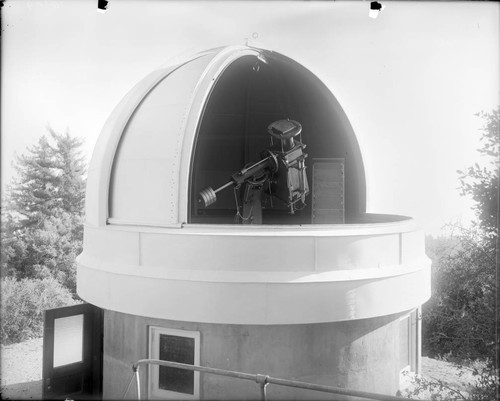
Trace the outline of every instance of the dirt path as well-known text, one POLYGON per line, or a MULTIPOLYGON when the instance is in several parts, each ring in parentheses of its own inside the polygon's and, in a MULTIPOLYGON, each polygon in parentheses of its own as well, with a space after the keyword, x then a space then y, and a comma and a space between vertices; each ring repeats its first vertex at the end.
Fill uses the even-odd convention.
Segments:
POLYGON ((37 400, 41 399, 42 391, 42 355, 43 339, 40 338, 1 347, 1 361, 0 378, 2 399, 21 400, 37 400))
POLYGON ((43 337, 23 342, 9 345, 1 347, 1 385, 15 384, 16 383, 41 380, 42 376, 42 357, 43 337))
POLYGON ((467 389, 468 385, 474 383, 474 377, 471 371, 465 370, 462 372, 452 364, 444 361, 424 357, 422 360, 422 371, 424 377, 431 379, 440 380, 455 389, 462 391, 467 389))
MULTIPOLYGON (((452 364, 444 361, 423 357, 422 360, 422 373, 421 377, 429 381, 436 383, 440 381, 447 387, 451 389, 460 391, 464 396, 468 395, 467 390, 474 381, 474 378, 471 371, 459 369, 452 364)), ((415 384, 411 381, 415 378, 415 374, 411 373, 408 375, 403 375, 400 382, 402 394, 405 396, 415 388, 415 384)), ((434 393, 437 392, 444 397, 453 393, 446 389, 440 390, 436 390, 440 387, 436 386, 433 393, 426 390, 421 392, 418 397, 412 394, 412 398, 426 400, 432 399, 434 393)))

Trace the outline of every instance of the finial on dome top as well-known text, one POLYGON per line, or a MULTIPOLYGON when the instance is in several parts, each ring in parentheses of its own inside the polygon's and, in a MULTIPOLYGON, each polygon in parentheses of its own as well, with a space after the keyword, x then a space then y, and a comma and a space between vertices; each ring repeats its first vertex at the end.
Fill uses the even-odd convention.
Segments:
POLYGON ((250 38, 246 37, 245 40, 245 45, 251 47, 256 47, 254 42, 258 39, 259 35, 258 32, 253 32, 250 38))

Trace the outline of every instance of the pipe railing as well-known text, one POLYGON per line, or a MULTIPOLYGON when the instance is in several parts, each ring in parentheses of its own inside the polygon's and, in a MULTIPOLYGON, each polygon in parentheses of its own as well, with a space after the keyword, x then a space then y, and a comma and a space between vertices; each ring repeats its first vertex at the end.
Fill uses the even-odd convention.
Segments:
POLYGON ((373 400, 388 401, 407 401, 410 399, 400 397, 381 394, 350 389, 316 384, 272 377, 260 374, 252 374, 215 368, 154 359, 141 359, 134 364, 132 368, 136 377, 137 387, 137 399, 140 400, 140 386, 139 369, 141 365, 152 365, 150 364, 206 373, 252 381, 256 382, 260 388, 261 400, 266 401, 267 397, 266 390, 267 385, 272 384, 283 386, 323 392, 345 396, 349 396, 373 400))

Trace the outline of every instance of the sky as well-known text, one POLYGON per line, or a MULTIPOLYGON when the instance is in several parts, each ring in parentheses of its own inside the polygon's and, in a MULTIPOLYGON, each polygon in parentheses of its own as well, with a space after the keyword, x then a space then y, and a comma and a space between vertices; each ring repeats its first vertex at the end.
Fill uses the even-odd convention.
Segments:
POLYGON ((135 84, 153 70, 204 50, 219 46, 249 43, 279 52, 299 62, 320 78, 337 98, 349 118, 361 148, 367 178, 368 212, 411 215, 428 234, 439 235, 444 224, 462 221, 465 225, 473 216, 470 199, 459 196, 458 170, 481 161, 478 155, 481 120, 473 114, 482 110, 489 111, 499 105, 499 4, 494 2, 412 2, 382 1, 386 6, 377 19, 368 18, 369 1, 254 1, 153 1, 111 0, 106 14, 97 13, 97 0, 47 1, 6 0, 2 11, 1 122, 2 192, 13 177, 12 165, 16 154, 22 154, 44 134, 48 125, 61 133, 68 129, 71 134, 85 139, 85 152, 89 160, 100 131, 114 107, 135 84))

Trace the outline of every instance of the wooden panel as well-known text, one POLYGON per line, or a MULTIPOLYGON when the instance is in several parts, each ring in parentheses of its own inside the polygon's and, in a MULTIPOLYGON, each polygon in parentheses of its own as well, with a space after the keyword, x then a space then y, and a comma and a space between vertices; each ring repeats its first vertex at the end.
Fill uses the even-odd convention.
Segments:
POLYGON ((344 189, 344 159, 313 159, 312 199, 312 224, 343 224, 345 220, 344 189))

